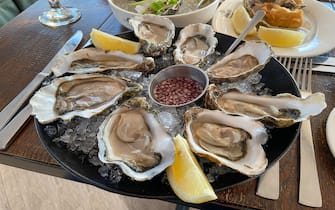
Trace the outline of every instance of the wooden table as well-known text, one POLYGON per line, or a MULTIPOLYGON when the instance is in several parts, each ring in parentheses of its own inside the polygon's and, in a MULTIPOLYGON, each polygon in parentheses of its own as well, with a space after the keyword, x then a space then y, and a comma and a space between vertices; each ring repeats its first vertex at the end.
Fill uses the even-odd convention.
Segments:
MULTIPOLYGON (((57 28, 49 28, 39 24, 37 16, 49 7, 46 0, 40 0, 0 29, 0 110, 16 96, 49 61, 71 35, 77 30, 83 30, 84 36, 81 46, 87 41, 92 28, 99 28, 112 34, 116 34, 126 31, 116 20, 105 0, 87 0, 83 1, 77 0, 63 0, 62 4, 76 6, 81 10, 82 16, 79 21, 71 25, 57 28)), ((204 207, 223 206, 232 206, 238 208, 273 209, 309 209, 298 203, 299 163, 299 148, 297 140, 287 153, 280 161, 280 198, 274 201, 262 198, 255 195, 257 180, 252 180, 230 188, 218 193, 218 200, 204 207)), ((323 201, 323 209, 332 209, 335 205, 335 161, 327 145, 325 128, 328 115, 335 104, 335 74, 322 73, 314 72, 312 88, 314 92, 319 91, 325 93, 328 106, 321 114, 312 119, 312 125, 315 149, 323 201)), ((16 136, 8 149, 0 152, 0 163, 61 177, 75 179, 59 166, 49 155, 38 139, 32 118, 30 119, 20 133, 16 136)), ((177 199, 172 202, 179 202, 177 199)))

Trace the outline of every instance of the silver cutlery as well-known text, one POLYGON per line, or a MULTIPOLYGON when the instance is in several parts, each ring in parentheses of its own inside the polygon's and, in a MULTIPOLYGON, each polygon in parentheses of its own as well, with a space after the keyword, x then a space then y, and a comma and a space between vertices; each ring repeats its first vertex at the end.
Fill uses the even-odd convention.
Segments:
POLYGON ((335 66, 335 57, 321 56, 316 56, 312 58, 313 65, 320 65, 331 66, 335 66))
POLYGON ((335 67, 334 69, 335 63, 335 58, 333 57, 319 56, 317 56, 312 58, 313 60, 313 71, 323 72, 330 73, 335 73, 335 67))
MULTIPOLYGON (((271 168, 267 169, 265 173, 259 178, 256 193, 258 196, 266 198, 275 200, 279 198, 280 190, 280 180, 279 171, 280 165, 278 160, 271 168)), ((291 63, 291 58, 285 58, 281 57, 277 60, 288 69, 290 69, 291 63)))
POLYGON ((24 125, 31 114, 32 110, 32 107, 28 104, 5 126, 0 132, 0 150, 2 150, 6 149, 10 142, 18 131, 19 131, 22 126, 23 125, 24 125))
POLYGON ((314 71, 328 73, 335 73, 335 70, 334 66, 322 65, 315 65, 312 70, 314 71))
POLYGON ((267 169, 265 173, 261 175, 258 181, 258 184, 256 194, 258 196, 270 199, 275 200, 279 198, 280 191, 279 172, 279 161, 277 161, 271 168, 267 169))
MULTIPOLYGON (((316 207, 322 207, 322 200, 316 162, 311 129, 311 125, 310 120, 306 120, 302 122, 300 134, 300 171, 299 194, 299 203, 303 204, 307 206, 316 207)), ((312 58, 299 58, 295 59, 293 68, 290 71, 292 75, 295 79, 298 84, 301 90, 302 97, 306 97, 311 94, 312 62, 312 58)), ((288 60, 291 62, 291 59, 288 60)))
MULTIPOLYGON (((334 69, 335 63, 335 59, 334 57, 316 56, 312 58, 312 71, 315 71, 329 73, 335 73, 335 67, 334 69)), ((287 57, 280 57, 279 60, 287 69, 290 69, 291 62, 295 60, 295 59, 287 57)))
POLYGON ((255 27, 258 22, 262 20, 265 15, 265 12, 262 10, 258 10, 253 17, 246 27, 233 43, 230 46, 227 50, 224 55, 225 56, 229 55, 236 47, 245 37, 252 28, 255 27))
MULTIPOLYGON (((257 195, 266 198, 275 200, 279 198, 280 190, 279 170, 280 166, 279 161, 277 161, 271 168, 267 169, 265 173, 259 178, 258 183, 256 194, 257 195)), ((277 60, 288 69, 290 69, 291 63, 291 58, 285 58, 281 57, 277 60)))
POLYGON ((60 56, 70 52, 74 51, 82 40, 83 34, 81 31, 77 31, 64 45, 57 53, 54 57, 44 69, 19 93, 0 113, 0 150, 6 149, 9 143, 12 138, 22 126, 30 116, 32 109, 29 104, 24 107, 17 115, 17 112, 23 104, 33 93, 40 85, 44 79, 52 73, 51 69, 55 64, 56 59, 60 56), (16 115, 13 119, 13 117, 16 113, 16 115))
POLYGON ((8 123, 17 112, 24 103, 40 85, 45 78, 51 74, 51 68, 54 66, 57 59, 60 55, 63 55, 72 51, 74 51, 79 44, 81 40, 83 35, 82 31, 77 31, 64 45, 57 53, 42 71, 36 75, 30 83, 5 107, 1 110, 0 115, 0 130, 8 123))

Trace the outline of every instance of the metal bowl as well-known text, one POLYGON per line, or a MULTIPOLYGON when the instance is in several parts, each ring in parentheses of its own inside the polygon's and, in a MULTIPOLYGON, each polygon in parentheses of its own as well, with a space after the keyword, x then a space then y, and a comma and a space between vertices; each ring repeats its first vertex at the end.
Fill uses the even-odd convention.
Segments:
POLYGON ((209 80, 207 74, 201 69, 193 65, 183 64, 179 64, 171 66, 170 66, 158 72, 151 80, 149 84, 148 91, 149 97, 156 103, 162 106, 169 107, 180 107, 194 102, 201 98, 205 93, 209 84, 209 80), (163 81, 168 79, 179 78, 177 77, 182 77, 189 78, 193 80, 198 82, 201 86, 202 88, 202 92, 195 98, 185 103, 176 105, 169 105, 161 103, 154 98, 154 91, 155 87, 163 81))
MULTIPOLYGON (((169 15, 164 16, 167 17, 174 23, 176 27, 184 27, 191 24, 198 23, 208 23, 212 18, 221 0, 214 0, 213 2, 208 5, 204 7, 191 12, 183 13, 181 14, 169 15)), ((139 15, 139 14, 132 12, 129 11, 122 8, 121 8, 114 3, 113 0, 108 0, 108 2, 113 12, 113 14, 120 23, 124 26, 131 30, 133 30, 133 29, 128 22, 129 19, 135 15, 139 15)))

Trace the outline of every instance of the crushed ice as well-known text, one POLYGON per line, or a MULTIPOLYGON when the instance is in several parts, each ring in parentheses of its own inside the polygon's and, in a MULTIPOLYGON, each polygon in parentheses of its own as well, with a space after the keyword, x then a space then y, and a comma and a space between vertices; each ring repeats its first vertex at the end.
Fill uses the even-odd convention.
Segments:
MULTIPOLYGON (((65 146, 68 150, 77 154, 87 162, 95 166, 99 167, 98 172, 101 176, 113 183, 117 183, 125 177, 119 167, 115 165, 102 163, 97 156, 98 152, 97 139, 96 135, 100 125, 108 114, 109 114, 120 105, 115 105, 102 114, 87 119, 76 117, 69 122, 65 122, 60 120, 57 122, 57 126, 48 125, 44 126, 45 131, 58 145, 65 146)), ((183 116, 186 110, 193 106, 202 106, 202 101, 182 107, 176 108, 168 108, 160 106, 154 103, 147 95, 148 86, 153 74, 149 75, 145 75, 140 72, 128 71, 111 71, 109 74, 116 76, 127 78, 142 85, 143 89, 137 96, 145 96, 152 107, 157 113, 157 118, 167 131, 173 136, 179 134, 183 134, 183 116)), ((221 83, 221 89, 226 90, 236 88, 242 92, 247 93, 253 92, 259 94, 269 94, 270 90, 266 89, 261 81, 261 74, 254 74, 242 81, 234 83, 221 83)), ((224 167, 220 167, 202 158, 198 158, 210 182, 214 182, 219 176, 232 171, 231 169, 224 167)), ((155 58, 156 68, 155 72, 166 67, 174 64, 173 61, 172 50, 170 49, 168 53, 158 58, 155 58)), ((218 52, 211 56, 207 62, 202 68, 207 69, 221 54, 218 52)), ((163 174, 161 182, 167 184, 166 176, 163 174)), ((46 84, 50 83, 51 78, 44 83, 46 84)))

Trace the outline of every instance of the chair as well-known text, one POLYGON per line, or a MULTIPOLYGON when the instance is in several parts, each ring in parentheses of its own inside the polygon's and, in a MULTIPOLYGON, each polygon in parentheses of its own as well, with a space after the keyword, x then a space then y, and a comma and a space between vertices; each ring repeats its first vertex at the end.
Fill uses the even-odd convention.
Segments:
POLYGON ((2 27, 2 26, 13 18, 37 0, 0 0, 0 27, 2 27))
POLYGON ((13 0, 16 5, 20 11, 22 11, 29 7, 30 5, 37 1, 38 0, 13 0))

